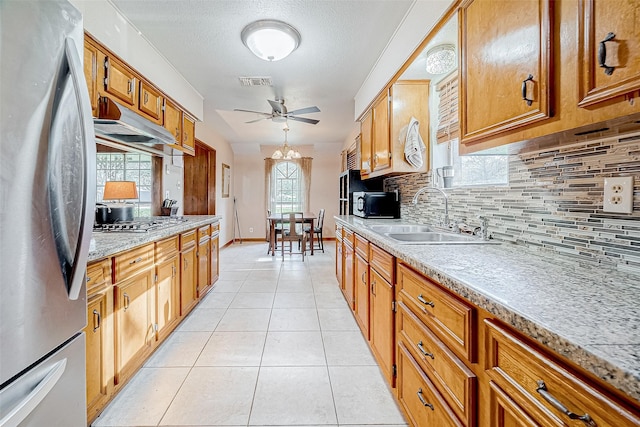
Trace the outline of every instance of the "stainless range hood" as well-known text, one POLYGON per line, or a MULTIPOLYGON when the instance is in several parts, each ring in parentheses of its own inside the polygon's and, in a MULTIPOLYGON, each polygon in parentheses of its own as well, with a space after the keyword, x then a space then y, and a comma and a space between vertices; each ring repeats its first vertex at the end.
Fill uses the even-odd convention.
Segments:
POLYGON ((164 151, 162 145, 171 144, 176 144, 174 136, 163 127, 152 122, 144 118, 135 112, 107 97, 100 97, 99 102, 99 109, 98 117, 94 119, 94 125, 96 137, 129 145, 140 145, 164 151))

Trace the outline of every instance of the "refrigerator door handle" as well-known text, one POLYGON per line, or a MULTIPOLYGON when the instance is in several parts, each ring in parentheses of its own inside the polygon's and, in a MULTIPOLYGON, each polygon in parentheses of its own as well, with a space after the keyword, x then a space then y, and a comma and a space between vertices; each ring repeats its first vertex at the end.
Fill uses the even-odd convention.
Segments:
POLYGON ((49 371, 39 383, 32 389, 28 395, 14 406, 0 421, 0 427, 18 427, 43 400, 57 383, 65 371, 67 359, 65 358, 55 363, 49 371))
MULTIPOLYGON (((65 216, 64 202, 61 188, 62 173, 58 174, 51 172, 49 184, 50 198, 53 202, 51 209, 51 216, 56 243, 63 273, 67 286, 69 300, 77 300, 84 283, 94 214, 93 205, 95 201, 95 176, 93 172, 95 161, 95 145, 94 132, 90 102, 84 79, 84 73, 75 42, 69 36, 65 40, 65 57, 78 111, 78 124, 81 131, 82 143, 82 182, 75 191, 80 194, 81 201, 80 222, 80 227, 65 216), (69 236, 68 230, 76 228, 78 236, 69 236), (72 239, 77 242, 74 249, 72 245, 72 239)), ((49 154, 49 171, 56 171, 59 153, 49 154)), ((57 105, 53 115, 52 124, 56 121, 58 115, 64 116, 63 106, 57 105)), ((50 147, 57 149, 57 142, 50 142, 50 147)), ((64 147, 64 149, 71 149, 74 147, 64 147)))

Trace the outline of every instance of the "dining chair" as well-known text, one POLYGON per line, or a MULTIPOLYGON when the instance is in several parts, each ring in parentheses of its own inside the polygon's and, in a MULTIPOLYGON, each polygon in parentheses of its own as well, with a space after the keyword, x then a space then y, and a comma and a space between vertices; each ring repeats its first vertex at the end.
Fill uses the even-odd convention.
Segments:
POLYGON ((282 258, 284 261, 284 250, 285 242, 289 241, 289 250, 290 254, 294 254, 292 242, 298 242, 303 261, 305 256, 307 240, 306 238, 306 234, 303 230, 303 225, 304 217, 302 212, 291 212, 282 214, 280 219, 278 221, 282 230, 281 237, 281 248, 282 258))
MULTIPOLYGON (((325 213, 325 209, 320 209, 317 219, 317 223, 313 229, 313 233, 315 234, 314 239, 314 249, 320 249, 324 254, 323 235, 322 231, 323 229, 323 222, 325 213)), ((311 227, 307 227, 305 230, 305 234, 309 234, 312 232, 311 227)), ((310 241, 310 237, 306 241, 310 241)))
MULTIPOLYGON (((282 228, 281 224, 278 222, 274 224, 274 243, 273 241, 274 246, 274 250, 278 249, 277 245, 278 237, 282 232, 282 228)), ((271 227, 271 220, 267 220, 267 230, 269 230, 269 234, 267 237, 269 242, 267 254, 268 254, 272 251, 271 244, 271 237, 270 233, 271 227)), ((271 215, 271 211, 267 209, 267 217, 268 219, 271 215)))

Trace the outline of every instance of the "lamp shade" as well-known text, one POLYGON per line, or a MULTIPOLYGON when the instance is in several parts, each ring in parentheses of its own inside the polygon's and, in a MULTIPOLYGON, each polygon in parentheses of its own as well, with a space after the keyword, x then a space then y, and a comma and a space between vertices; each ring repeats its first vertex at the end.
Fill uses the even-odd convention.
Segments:
POLYGON ((115 200, 138 199, 138 194, 135 181, 106 181, 104 189, 103 200, 115 200))
POLYGON ((290 25, 284 22, 275 20, 260 20, 248 24, 243 30, 240 37, 247 48, 258 57, 267 61, 277 61, 283 59, 295 50, 300 43, 300 35, 297 30, 290 25))

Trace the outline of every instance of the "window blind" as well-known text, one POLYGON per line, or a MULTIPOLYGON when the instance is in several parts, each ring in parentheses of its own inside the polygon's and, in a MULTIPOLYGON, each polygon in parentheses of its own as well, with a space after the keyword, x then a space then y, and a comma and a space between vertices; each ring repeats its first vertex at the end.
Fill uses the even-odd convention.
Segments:
POLYGON ((438 118, 438 123, 436 136, 438 144, 458 138, 459 134, 458 107, 458 75, 456 70, 453 73, 443 79, 436 87, 439 95, 438 118))

